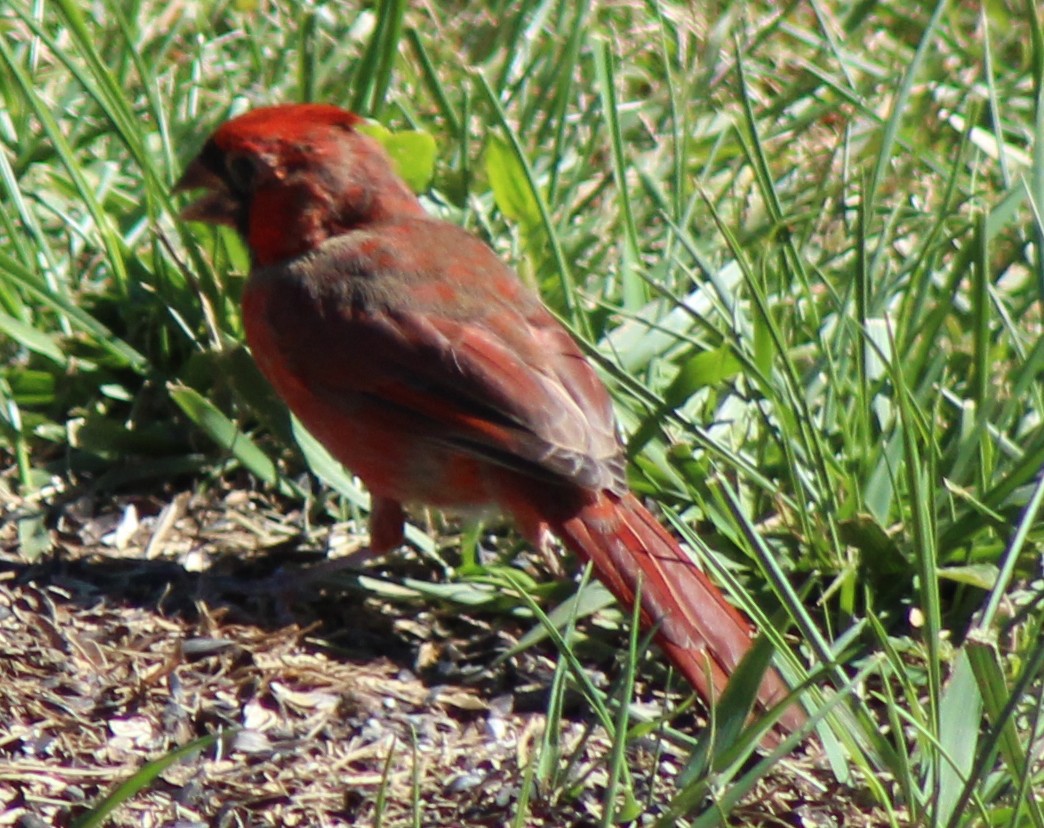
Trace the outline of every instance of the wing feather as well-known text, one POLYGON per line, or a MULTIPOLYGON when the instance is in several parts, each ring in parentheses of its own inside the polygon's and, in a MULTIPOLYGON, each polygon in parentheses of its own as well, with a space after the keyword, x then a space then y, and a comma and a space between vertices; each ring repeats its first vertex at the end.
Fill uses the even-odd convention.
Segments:
POLYGON ((425 255, 422 267, 411 257, 421 231, 408 234, 414 245, 393 244, 397 234, 379 232, 338 237, 306 257, 253 273, 249 290, 275 338, 271 356, 311 394, 347 409, 361 400, 384 407, 412 428, 413 434, 530 474, 567 480, 585 487, 622 491, 624 463, 607 392, 569 334, 488 248, 450 225, 423 219, 412 221, 424 231, 437 224, 441 249, 446 249, 445 234, 450 228, 467 249, 442 262, 437 255, 425 255), (448 302, 433 285, 466 299, 448 302))

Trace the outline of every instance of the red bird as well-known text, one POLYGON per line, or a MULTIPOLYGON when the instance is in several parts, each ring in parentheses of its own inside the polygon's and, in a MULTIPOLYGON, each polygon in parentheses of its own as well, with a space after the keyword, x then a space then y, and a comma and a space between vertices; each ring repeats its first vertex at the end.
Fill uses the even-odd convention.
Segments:
MULTIPOLYGON (((751 646, 752 628, 627 488, 624 457, 607 391, 571 337, 509 267, 473 234, 427 215, 374 139, 357 130, 361 118, 331 105, 293 104, 257 109, 223 124, 211 137, 176 186, 176 190, 207 189, 207 193, 181 213, 184 219, 234 226, 249 247, 253 266, 242 298, 246 337, 260 368, 309 431, 366 483, 372 494, 371 547, 381 553, 401 544, 404 503, 422 503, 458 511, 497 507, 512 517, 530 542, 539 545, 548 529, 587 562, 625 608, 632 607, 640 584, 641 618, 675 666, 707 700, 722 691, 732 670, 751 646)), ((780 677, 770 670, 759 691, 760 703, 770 705, 787 694, 780 677)), ((792 731, 804 718, 792 705, 781 720, 792 731)))

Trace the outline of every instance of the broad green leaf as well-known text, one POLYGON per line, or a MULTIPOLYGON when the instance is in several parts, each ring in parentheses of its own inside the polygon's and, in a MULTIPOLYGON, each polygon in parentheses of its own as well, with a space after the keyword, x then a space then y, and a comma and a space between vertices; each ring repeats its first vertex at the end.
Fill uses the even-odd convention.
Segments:
POLYGON ((526 230, 538 226, 541 221, 539 206, 530 186, 524 169, 508 143, 492 135, 488 139, 484 159, 486 170, 497 206, 508 219, 518 222, 526 230))
POLYGON ((421 131, 403 131, 392 134, 384 145, 395 166, 398 173, 412 190, 418 193, 426 190, 434 175, 436 155, 436 142, 431 134, 421 131))
POLYGON ((408 130, 393 132, 378 123, 367 123, 356 128, 361 132, 369 135, 377 140, 389 155, 397 173, 415 193, 426 191, 434 175, 437 150, 435 139, 431 134, 420 130, 408 130))

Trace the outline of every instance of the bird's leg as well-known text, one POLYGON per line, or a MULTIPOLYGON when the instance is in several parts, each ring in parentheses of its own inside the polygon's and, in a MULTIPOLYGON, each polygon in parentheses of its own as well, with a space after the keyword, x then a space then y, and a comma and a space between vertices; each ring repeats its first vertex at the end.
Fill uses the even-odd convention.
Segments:
POLYGON ((390 499, 374 495, 371 498, 371 511, 369 521, 370 537, 369 556, 377 556, 391 551, 402 545, 404 541, 404 527, 405 515, 400 502, 390 499))

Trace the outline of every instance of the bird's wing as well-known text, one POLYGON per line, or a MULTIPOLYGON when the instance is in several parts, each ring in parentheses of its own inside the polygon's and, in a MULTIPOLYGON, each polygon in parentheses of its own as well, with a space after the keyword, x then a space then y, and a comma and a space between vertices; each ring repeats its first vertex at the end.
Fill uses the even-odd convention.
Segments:
POLYGON ((361 400, 384 408, 412 434, 534 475, 568 480, 584 487, 622 489, 623 461, 607 392, 571 337, 541 304, 485 246, 462 234, 460 242, 471 246, 451 258, 452 267, 429 255, 425 272, 418 272, 408 250, 353 246, 344 239, 304 259, 253 275, 246 311, 262 314, 273 341, 263 358, 282 362, 276 369, 292 374, 308 393, 347 408, 361 400))

